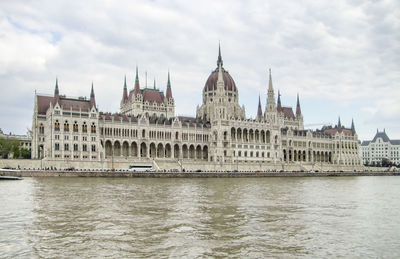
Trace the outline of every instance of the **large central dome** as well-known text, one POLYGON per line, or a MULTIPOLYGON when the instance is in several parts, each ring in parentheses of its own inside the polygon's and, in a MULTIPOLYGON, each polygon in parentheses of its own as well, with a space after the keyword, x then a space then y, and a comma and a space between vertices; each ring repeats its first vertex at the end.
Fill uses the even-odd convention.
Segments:
POLYGON ((220 46, 219 49, 219 54, 217 62, 217 67, 211 74, 208 78, 204 87, 203 92, 213 91, 217 90, 218 70, 219 65, 221 65, 222 70, 223 74, 224 86, 225 90, 229 91, 233 91, 237 92, 237 89, 234 81, 228 72, 223 67, 223 62, 222 60, 220 46))
MULTIPOLYGON (((208 78, 204 87, 204 90, 202 90, 206 92, 210 91, 214 91, 217 89, 218 69, 218 68, 214 70, 208 78)), ((234 81, 232 78, 229 73, 222 68, 223 75, 224 85, 225 90, 231 91, 235 91, 236 93, 237 89, 234 81)))

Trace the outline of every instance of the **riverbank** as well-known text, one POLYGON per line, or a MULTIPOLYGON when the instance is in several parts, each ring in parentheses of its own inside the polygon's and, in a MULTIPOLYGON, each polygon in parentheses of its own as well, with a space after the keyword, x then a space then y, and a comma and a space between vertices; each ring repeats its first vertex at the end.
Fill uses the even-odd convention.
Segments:
POLYGON ((240 172, 167 172, 140 172, 118 171, 95 171, 97 170, 89 171, 64 171, 60 170, 56 171, 48 170, 2 170, 0 175, 4 176, 29 177, 112 177, 135 178, 232 178, 255 177, 329 177, 336 176, 334 177, 355 176, 400 176, 400 172, 369 172, 365 171, 361 172, 284 172, 256 172, 252 171, 240 172))

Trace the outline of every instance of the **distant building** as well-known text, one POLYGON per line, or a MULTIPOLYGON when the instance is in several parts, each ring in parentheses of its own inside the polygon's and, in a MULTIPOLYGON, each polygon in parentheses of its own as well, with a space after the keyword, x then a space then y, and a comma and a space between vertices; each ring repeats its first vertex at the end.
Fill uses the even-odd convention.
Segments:
MULTIPOLYGON (((0 128, 0 137, 8 139, 15 139, 19 141, 20 143, 20 149, 25 149, 31 152, 32 146, 32 132, 29 130, 28 129, 27 135, 16 135, 11 133, 11 132, 8 134, 4 134, 4 133, 0 128)), ((9 155, 10 158, 14 155, 10 154, 9 155)))
POLYGON ((362 159, 364 164, 368 163, 369 164, 373 164, 381 163, 382 159, 386 158, 393 163, 400 164, 400 140, 390 140, 386 133, 384 128, 383 132, 380 132, 377 130, 376 134, 371 141, 363 141, 361 145, 362 153, 362 159))

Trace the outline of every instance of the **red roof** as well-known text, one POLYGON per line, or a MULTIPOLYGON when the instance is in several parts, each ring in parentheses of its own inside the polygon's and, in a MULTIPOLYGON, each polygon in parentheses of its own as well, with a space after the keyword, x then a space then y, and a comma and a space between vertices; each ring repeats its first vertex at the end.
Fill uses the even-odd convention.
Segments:
MULTIPOLYGON (((90 109, 90 100, 71 99, 63 97, 60 97, 59 102, 58 102, 61 108, 65 110, 69 110, 72 108, 73 111, 78 111, 80 110, 85 111, 89 111, 90 109)), ((55 104, 55 100, 54 97, 50 96, 45 96, 37 95, 38 113, 41 114, 45 114, 49 107, 51 103, 55 104)))
POLYGON ((43 96, 37 95, 37 99, 38 111, 39 114, 46 114, 46 112, 48 109, 50 105, 50 102, 52 102, 54 98, 55 97, 47 96, 43 96))
POLYGON ((80 110, 85 111, 89 111, 90 109, 90 101, 86 100, 73 99, 65 98, 60 97, 59 105, 65 110, 69 110, 71 109, 75 111, 79 111, 80 110))
POLYGON ((324 132, 331 135, 335 135, 337 131, 341 132, 344 132, 345 135, 349 135, 349 136, 353 135, 352 131, 351 129, 341 128, 331 128, 333 129, 328 129, 324 130, 324 132))
POLYGON ((293 111, 291 107, 282 107, 282 112, 284 113, 285 117, 293 119, 295 118, 293 111))
MULTIPOLYGON (((216 90, 217 88, 218 73, 218 69, 217 69, 213 71, 207 80, 204 89, 204 91, 209 91, 216 90)), ((225 90, 236 91, 237 91, 237 89, 234 81, 228 72, 226 71, 222 68, 223 72, 223 78, 224 82, 225 90)))
POLYGON ((143 95, 143 101, 147 101, 151 103, 153 102, 162 103, 164 100, 164 94, 161 92, 155 89, 144 89, 142 93, 143 95))

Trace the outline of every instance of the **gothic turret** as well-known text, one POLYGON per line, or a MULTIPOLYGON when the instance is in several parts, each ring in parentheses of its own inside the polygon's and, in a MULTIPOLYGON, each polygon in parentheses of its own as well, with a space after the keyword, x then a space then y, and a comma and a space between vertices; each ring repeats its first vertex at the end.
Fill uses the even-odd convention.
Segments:
POLYGON ((280 92, 278 89, 278 93, 277 108, 278 112, 282 111, 281 99, 280 98, 281 94, 280 96, 280 92))
POLYGON ((342 128, 340 117, 339 115, 338 120, 338 126, 337 124, 338 128, 342 128))
POLYGON ((263 115, 262 112, 261 105, 260 94, 259 97, 258 109, 257 114, 257 120, 261 120, 263 115))
POLYGON ((168 70, 168 80, 167 84, 166 97, 167 99, 171 99, 172 97, 171 85, 170 80, 170 74, 168 70))
POLYGON ((126 102, 128 99, 127 85, 126 82, 126 77, 125 75, 124 84, 123 91, 123 95, 122 102, 126 102))
POLYGON ((356 133, 354 122, 353 118, 352 120, 351 127, 352 134, 355 135, 356 133))
POLYGON ((92 83, 92 84, 90 96, 90 106, 91 108, 94 107, 96 108, 96 104, 94 91, 93 82, 92 83))
POLYGON ((134 94, 140 94, 140 88, 138 74, 138 68, 136 65, 136 72, 135 83, 134 90, 134 94))
POLYGON ((299 99, 299 94, 297 94, 297 98, 296 113, 296 117, 298 117, 302 115, 301 112, 300 104, 299 99))
POLYGON ((267 108, 266 110, 270 111, 274 111, 275 109, 275 100, 273 87, 272 80, 271 69, 269 69, 269 80, 268 91, 267 104, 267 108))
POLYGON ((58 82, 58 78, 56 78, 56 82, 54 96, 55 101, 54 102, 54 106, 59 100, 59 91, 58 82))
POLYGON ((219 53, 217 63, 218 68, 220 64, 222 68, 223 65, 223 62, 221 54, 221 50, 220 45, 219 43, 219 53))

